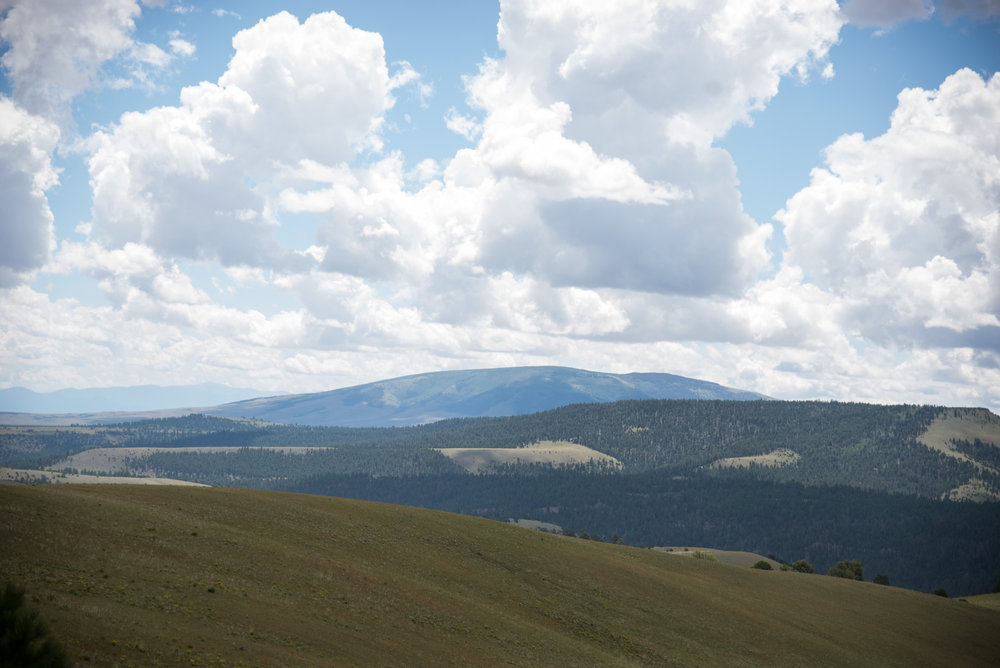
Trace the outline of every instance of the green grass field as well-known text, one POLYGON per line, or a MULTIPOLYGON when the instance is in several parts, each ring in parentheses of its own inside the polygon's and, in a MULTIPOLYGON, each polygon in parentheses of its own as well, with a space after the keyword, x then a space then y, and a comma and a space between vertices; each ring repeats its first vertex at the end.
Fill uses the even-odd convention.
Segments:
POLYGON ((481 519, 403 507, 322 497, 231 489, 134 486, 0 485, 0 579, 19 580, 78 665, 412 666, 431 665, 927 666, 996 666, 1000 660, 1000 610, 905 590, 815 575, 741 568, 712 561, 680 558, 654 551, 556 536, 481 519))

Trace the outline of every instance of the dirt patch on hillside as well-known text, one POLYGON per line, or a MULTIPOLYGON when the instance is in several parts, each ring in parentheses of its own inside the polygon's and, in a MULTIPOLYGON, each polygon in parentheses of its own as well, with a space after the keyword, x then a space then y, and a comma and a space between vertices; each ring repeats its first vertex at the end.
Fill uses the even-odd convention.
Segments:
MULTIPOLYGON (((973 457, 955 448, 955 441, 979 442, 1000 448, 1000 418, 986 409, 945 409, 929 426, 925 432, 917 438, 918 442, 933 450, 960 461, 970 463, 981 473, 994 474, 1000 473, 996 467, 983 461, 978 461, 973 457)), ((966 483, 942 495, 947 499, 980 502, 1000 500, 1000 493, 981 478, 972 478, 966 483)))
POLYGON ((727 458, 717 460, 708 465, 708 468, 748 468, 753 464, 763 466, 776 467, 789 466, 797 464, 800 458, 799 454, 789 449, 779 449, 769 453, 761 455, 727 458))
MULTIPOLYGON (((243 446, 228 446, 224 447, 169 447, 159 448, 145 447, 95 448, 75 454, 52 465, 48 468, 54 471, 70 469, 103 473, 124 473, 128 471, 130 461, 140 460, 154 453, 214 453, 235 452, 241 450, 243 446)), ((277 448, 257 448, 292 454, 297 454, 321 448, 301 447, 281 447, 277 448)))
POLYGON ((148 477, 105 476, 61 473, 54 471, 4 468, 0 468, 0 483, 47 484, 126 484, 196 486, 203 487, 209 486, 198 483, 168 478, 148 477))
POLYGON ((564 441, 543 441, 525 447, 517 448, 442 448, 438 450, 471 473, 483 473, 506 465, 527 464, 536 464, 552 466, 598 464, 618 469, 623 465, 615 458, 582 445, 564 441))
POLYGON ((932 422, 928 428, 917 440, 927 447, 962 461, 969 461, 982 468, 983 464, 954 449, 953 441, 980 441, 1000 448, 1000 418, 986 409, 946 409, 932 422))

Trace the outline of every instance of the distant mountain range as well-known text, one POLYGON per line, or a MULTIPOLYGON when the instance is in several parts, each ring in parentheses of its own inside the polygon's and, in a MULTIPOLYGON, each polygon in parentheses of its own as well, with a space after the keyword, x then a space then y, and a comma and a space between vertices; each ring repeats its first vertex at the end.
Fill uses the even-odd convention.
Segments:
POLYGON ((402 426, 426 423, 448 418, 505 416, 535 413, 575 403, 609 402, 630 399, 712 399, 751 400, 768 398, 758 393, 729 388, 715 383, 662 373, 614 374, 551 366, 437 372, 409 376, 325 392, 254 399, 227 404, 202 411, 207 414, 226 417, 248 417, 280 423, 325 426, 402 426))
POLYGON ((203 383, 194 385, 170 386, 143 385, 139 386, 81 389, 69 389, 40 393, 21 387, 0 389, 0 411, 20 413, 50 413, 54 414, 135 411, 152 411, 185 407, 212 406, 261 396, 269 392, 256 389, 231 387, 215 383, 203 383))
POLYGON ((611 374, 563 367, 547 366, 436 372, 414 375, 318 393, 270 396, 264 391, 209 384, 173 387, 144 386, 35 393, 20 387, 0 391, 0 422, 8 424, 57 424, 115 422, 124 420, 174 416, 190 412, 229 417, 249 417, 273 422, 323 426, 402 426, 431 422, 447 418, 515 415, 533 413, 575 403, 607 402, 628 399, 717 399, 740 400, 768 399, 759 393, 729 388, 715 383, 664 373, 611 374), (39 414, 61 414, 58 418, 39 414))

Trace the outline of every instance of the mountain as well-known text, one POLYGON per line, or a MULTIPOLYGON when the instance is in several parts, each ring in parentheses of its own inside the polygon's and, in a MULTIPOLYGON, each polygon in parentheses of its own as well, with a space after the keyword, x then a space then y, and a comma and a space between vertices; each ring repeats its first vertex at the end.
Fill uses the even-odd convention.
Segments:
POLYGON ((614 374, 551 366, 437 372, 408 376, 325 392, 253 399, 204 410, 206 414, 229 417, 248 417, 273 422, 325 426, 401 426, 427 423, 449 418, 515 415, 534 413, 576 403, 612 402, 627 399, 715 399, 744 400, 767 399, 762 394, 729 388, 715 383, 664 373, 642 373, 614 374))
POLYGON ((267 393, 256 389, 236 388, 214 383, 202 383, 193 385, 175 386, 142 385, 138 386, 80 389, 73 388, 41 393, 35 392, 22 387, 0 389, 0 411, 14 413, 53 414, 147 411, 185 407, 213 406, 260 396, 267 393))
POLYGON ((481 519, 397 506, 283 493, 211 488, 43 485, 0 487, 5 514, 0 540, 0 571, 24 585, 26 597, 66 648, 71 665, 263 665, 665 666, 990 666, 1000 654, 995 596, 958 601, 892 587, 814 574, 759 570, 643 549, 558 536, 481 519))

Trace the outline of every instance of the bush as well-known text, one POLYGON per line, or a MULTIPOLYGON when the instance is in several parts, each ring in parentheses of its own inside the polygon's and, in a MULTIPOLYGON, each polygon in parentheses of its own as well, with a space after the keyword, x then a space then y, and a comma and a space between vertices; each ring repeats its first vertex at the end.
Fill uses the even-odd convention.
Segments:
POLYGON ((701 550, 697 550, 692 553, 692 558, 710 561, 717 561, 717 558, 712 554, 701 550))
POLYGON ((753 564, 752 568, 763 570, 773 570, 772 566, 769 561, 764 560, 760 560, 753 564))
POLYGON ((933 591, 933 595, 939 596, 947 598, 948 596, 946 590, 942 588, 938 588, 933 591))
POLYGON ((854 560, 842 560, 828 570, 828 575, 848 579, 859 580, 863 580, 862 562, 854 560))
POLYGON ((12 582, 7 582, 0 593, 0 666, 64 667, 69 665, 65 650, 59 642, 51 636, 49 628, 37 611, 26 603, 24 587, 12 582))
POLYGON ((883 574, 877 574, 873 580, 874 584, 886 585, 890 584, 889 580, 887 576, 883 574))
POLYGON ((791 569, 797 572, 806 573, 814 573, 815 571, 813 565, 804 559, 801 559, 796 561, 791 565, 791 569))

